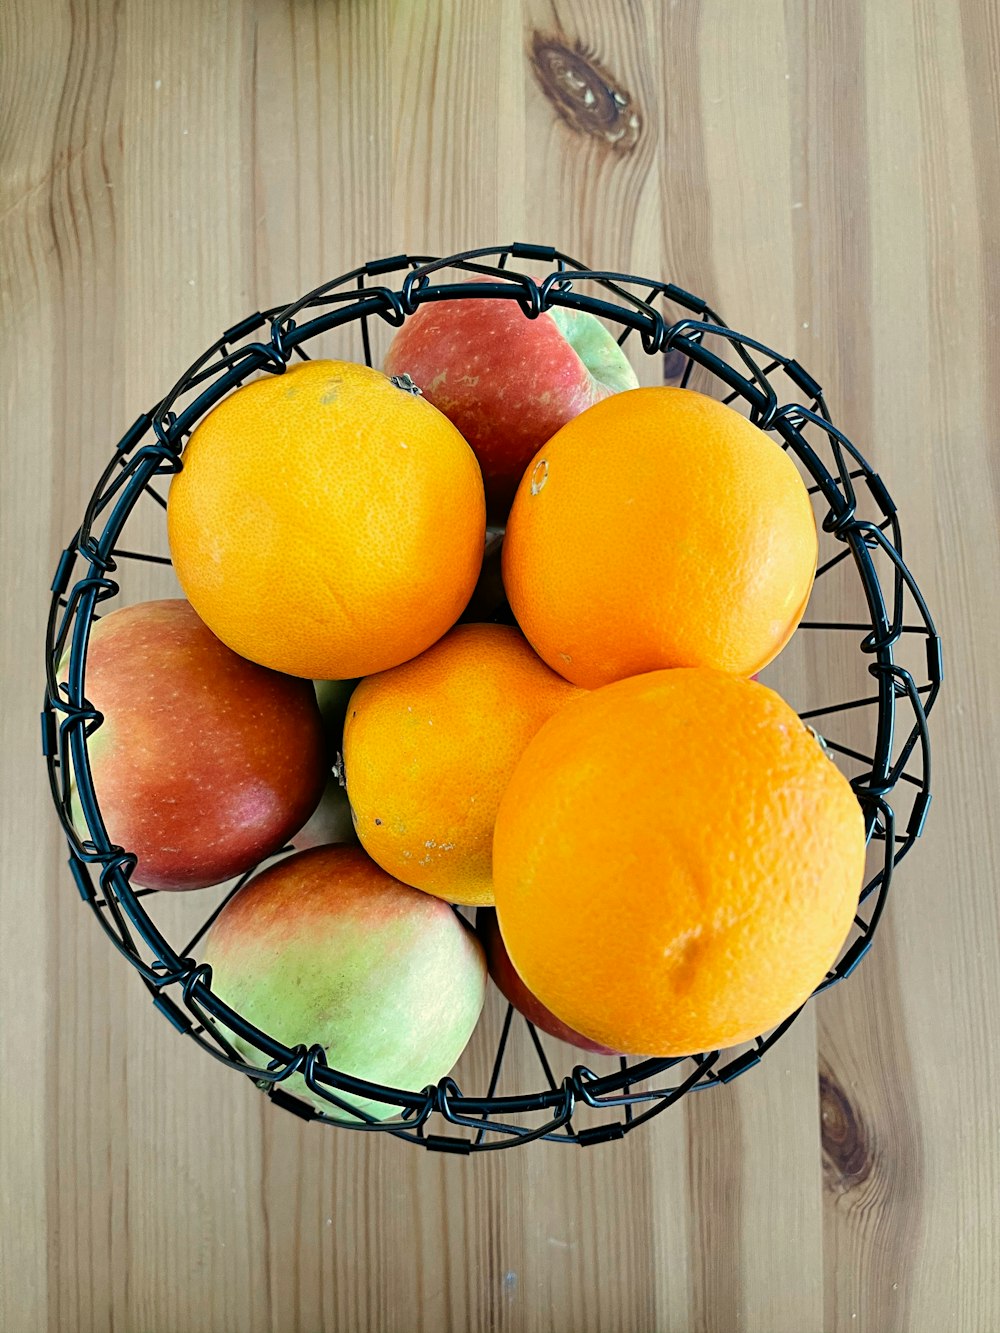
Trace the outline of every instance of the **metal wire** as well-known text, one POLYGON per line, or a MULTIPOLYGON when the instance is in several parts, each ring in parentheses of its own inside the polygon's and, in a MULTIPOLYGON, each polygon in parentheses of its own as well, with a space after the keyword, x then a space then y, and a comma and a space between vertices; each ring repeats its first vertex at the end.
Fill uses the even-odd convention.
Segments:
POLYGON ((421 305, 460 298, 515 300, 530 319, 555 305, 590 312, 621 328, 620 344, 637 334, 645 353, 682 365, 681 385, 698 369, 717 380, 724 401, 740 403, 760 428, 771 431, 810 477, 810 492, 825 505, 820 528, 840 549, 818 567, 818 582, 843 561, 852 561, 869 616, 865 621, 804 621, 807 633, 863 635, 858 646, 875 684, 871 694, 812 706, 800 715, 814 721, 861 709, 870 721, 870 742, 863 752, 826 735, 828 748, 862 768, 851 783, 864 810, 869 846, 882 849, 879 866, 863 888, 852 936, 817 993, 848 976, 871 946, 896 866, 921 834, 931 801, 928 718, 943 680, 941 642, 921 592, 902 559, 899 517, 884 482, 831 419, 820 386, 799 363, 730 328, 699 298, 671 283, 622 273, 591 270, 550 246, 512 244, 443 257, 402 255, 367 263, 283 307, 256 312, 229 329, 189 367, 163 399, 124 433, 55 571, 46 637, 46 693, 40 721, 52 796, 69 846, 69 866, 78 891, 112 942, 138 971, 155 1004, 179 1032, 262 1087, 275 1103, 296 1114, 358 1131, 389 1133, 438 1151, 491 1151, 542 1139, 585 1146, 623 1136, 693 1091, 730 1081, 760 1062, 796 1016, 736 1053, 707 1052, 685 1059, 621 1060, 615 1072, 600 1077, 582 1063, 557 1080, 537 1032, 527 1025, 545 1083, 537 1092, 497 1095, 515 1014, 507 1008, 486 1093, 466 1095, 450 1077, 429 1088, 408 1091, 368 1083, 331 1066, 321 1046, 288 1048, 248 1022, 213 993, 211 968, 191 957, 212 918, 177 952, 144 908, 151 891, 131 888, 135 855, 111 842, 94 792, 87 741, 104 720, 85 697, 89 632, 103 605, 119 593, 118 562, 170 563, 167 556, 119 545, 122 530, 143 495, 165 505, 153 482, 181 469, 183 445, 200 419, 227 394, 257 373, 282 374, 293 355, 308 359, 305 344, 334 329, 355 325, 365 363, 372 365, 371 322, 397 327, 421 305), (899 646, 924 638, 926 668, 918 678, 896 658, 899 646), (294 1076, 301 1077, 324 1112, 281 1087, 294 1076), (385 1104, 388 1121, 358 1111, 349 1097, 385 1104), (86 828, 84 837, 75 825, 69 801, 74 788, 86 828), (262 1067, 245 1062, 239 1051, 256 1051, 262 1067), (582 1107, 595 1124, 575 1125, 582 1107), (878 518, 861 516, 863 501, 878 518))

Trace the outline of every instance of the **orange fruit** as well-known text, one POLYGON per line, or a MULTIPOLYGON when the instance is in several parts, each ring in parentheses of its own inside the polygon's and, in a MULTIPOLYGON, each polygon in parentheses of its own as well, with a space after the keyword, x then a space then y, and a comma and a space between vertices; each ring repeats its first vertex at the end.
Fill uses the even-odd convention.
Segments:
POLYGON ((457 620, 475 587, 484 549, 485 513, 482 479, 474 454, 458 432, 433 406, 366 366, 334 361, 313 361, 248 384, 224 399, 195 429, 169 492, 168 533, 177 578, 198 614, 225 644, 249 659, 292 675, 330 679, 360 676, 396 665, 429 647, 457 620))
POLYGON ((750 676, 773 659, 789 639, 805 610, 816 568, 818 539, 808 491, 793 463, 774 441, 734 410, 706 396, 671 386, 626 390, 595 405, 562 427, 534 458, 521 481, 508 522, 503 552, 503 582, 519 625, 542 658, 572 682, 590 688, 663 667, 708 666, 750 676))
POLYGON ((529 990, 566 1024, 606 1047, 652 1055, 679 1056, 741 1043, 769 1030, 797 1009, 823 979, 848 935, 864 879, 865 837, 862 811, 849 784, 792 709, 772 690, 729 674, 697 668, 654 672, 615 683, 571 702, 539 730, 520 758, 501 801, 495 827, 493 868, 498 922, 513 964, 529 990))
POLYGON ((413 661, 361 681, 350 700, 342 747, 347 788, 359 839, 370 856, 389 873, 408 884, 457 904, 492 904, 491 849, 496 810, 510 774, 529 740, 552 714, 579 691, 543 664, 513 626, 463 623, 413 661))

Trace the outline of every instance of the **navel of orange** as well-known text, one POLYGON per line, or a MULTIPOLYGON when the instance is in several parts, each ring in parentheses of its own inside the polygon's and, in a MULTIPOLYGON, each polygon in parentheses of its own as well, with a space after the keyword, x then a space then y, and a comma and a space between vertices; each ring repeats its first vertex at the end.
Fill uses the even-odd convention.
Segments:
POLYGON ((510 957, 527 987, 564 1022, 603 1046, 653 1055, 683 1055, 743 1042, 778 1024, 802 1004, 832 966, 850 928, 864 878, 865 838, 863 815, 849 784, 791 708, 763 685, 709 669, 675 669, 630 678, 573 699, 540 729, 519 760, 500 804, 494 838, 493 869, 498 920, 510 957))

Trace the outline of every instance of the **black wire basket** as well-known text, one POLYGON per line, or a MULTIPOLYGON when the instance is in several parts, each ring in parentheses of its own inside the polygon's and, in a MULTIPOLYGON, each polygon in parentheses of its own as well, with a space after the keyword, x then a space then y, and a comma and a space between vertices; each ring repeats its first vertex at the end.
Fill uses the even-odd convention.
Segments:
POLYGON ((850 938, 816 994, 851 974, 871 945, 897 865, 921 834, 929 807, 931 768, 927 720, 942 680, 941 644, 926 603, 903 560, 900 519, 885 483, 831 419, 820 386, 798 362, 730 329, 703 301, 669 282, 588 269, 552 247, 517 243, 442 258, 398 255, 356 268, 284 307, 254 313, 227 330, 121 438, 55 571, 46 639, 46 693, 42 719, 43 752, 76 886, 108 937, 137 971, 154 1004, 180 1033, 257 1084, 274 1102, 297 1115, 364 1132, 388 1133, 428 1148, 463 1153, 500 1149, 538 1140, 586 1145, 619 1138, 695 1091, 731 1081, 760 1062, 797 1017, 735 1050, 668 1059, 587 1056, 543 1035, 494 994, 472 1042, 478 1053, 433 1087, 395 1090, 338 1072, 320 1045, 283 1046, 213 994, 211 968, 197 960, 198 944, 224 904, 255 870, 221 889, 206 920, 206 894, 160 894, 130 885, 137 857, 110 840, 94 793, 87 742, 103 720, 85 697, 89 629, 109 601, 128 598, 128 573, 168 566, 159 480, 181 469, 183 445, 198 422, 222 397, 257 373, 282 374, 292 357, 308 359, 307 346, 372 365, 380 343, 424 302, 468 298, 511 298, 532 319, 554 305, 590 312, 620 332, 619 343, 642 343, 644 379, 695 386, 742 410, 795 460, 813 496, 820 533, 820 564, 808 613, 792 643, 806 644, 780 687, 847 773, 864 812, 870 862, 850 938), (538 1071, 532 1091, 500 1091, 513 1041, 538 1071), (343 1100, 346 1093, 386 1104, 390 1118, 379 1121, 343 1100), (301 1075, 323 1113, 282 1087, 292 1075, 301 1075), (263 1068, 247 1065, 236 1053, 234 1038, 261 1052, 263 1068), (75 828, 69 800, 75 786, 88 837, 75 828), (201 918, 177 931, 177 899, 201 918), (469 1067, 486 1087, 467 1093, 457 1081, 469 1067), (176 940, 191 935, 180 948, 168 941, 164 915, 176 940), (843 619, 843 605, 854 603, 857 618, 843 619), (822 611, 827 586, 832 610, 822 611))

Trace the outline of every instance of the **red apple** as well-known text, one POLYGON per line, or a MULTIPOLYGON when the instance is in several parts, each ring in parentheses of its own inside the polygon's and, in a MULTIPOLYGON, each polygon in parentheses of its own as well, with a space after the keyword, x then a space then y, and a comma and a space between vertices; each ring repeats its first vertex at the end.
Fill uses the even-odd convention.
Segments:
POLYGON ((527 1019, 537 1028, 550 1035, 593 1054, 614 1055, 618 1053, 585 1037, 561 1021, 526 987, 512 964, 501 935, 496 912, 491 908, 479 908, 476 918, 476 929, 485 949, 489 974, 505 998, 527 1019))
POLYGON ((618 391, 638 387, 635 373, 610 331, 593 315, 558 307, 533 319, 526 317, 514 299, 466 298, 421 305, 395 334, 383 365, 386 375, 408 374, 427 399, 451 420, 475 451, 483 473, 489 522, 503 525, 522 474, 535 453, 560 427, 594 403, 618 391))
POLYGON ((84 682, 86 696, 105 720, 88 742, 95 791, 111 839, 139 858, 133 879, 145 887, 170 890, 202 888, 246 871, 279 848, 306 822, 319 800, 329 769, 325 736, 312 682, 279 674, 241 658, 215 638, 184 599, 172 599, 139 604, 109 613, 93 626, 84 682))
MULTIPOLYGON (((255 877, 232 898, 212 926, 204 944, 202 960, 212 965, 212 991, 249 1021, 287 1046, 321 1044, 330 1065, 345 1073, 384 1085, 419 1091, 449 1073, 475 1028, 485 998, 486 972, 483 951, 472 929, 443 901, 400 883, 375 864, 360 847, 326 846, 289 856, 255 877)), ((339 1092, 342 1099, 380 1119, 399 1114, 398 1106, 339 1092)), ((301 1075, 294 1075, 282 1086, 335 1116, 342 1112, 309 1091, 301 1075)), ((233 1044, 248 1063, 263 1066, 268 1058, 238 1038, 233 1044)))

